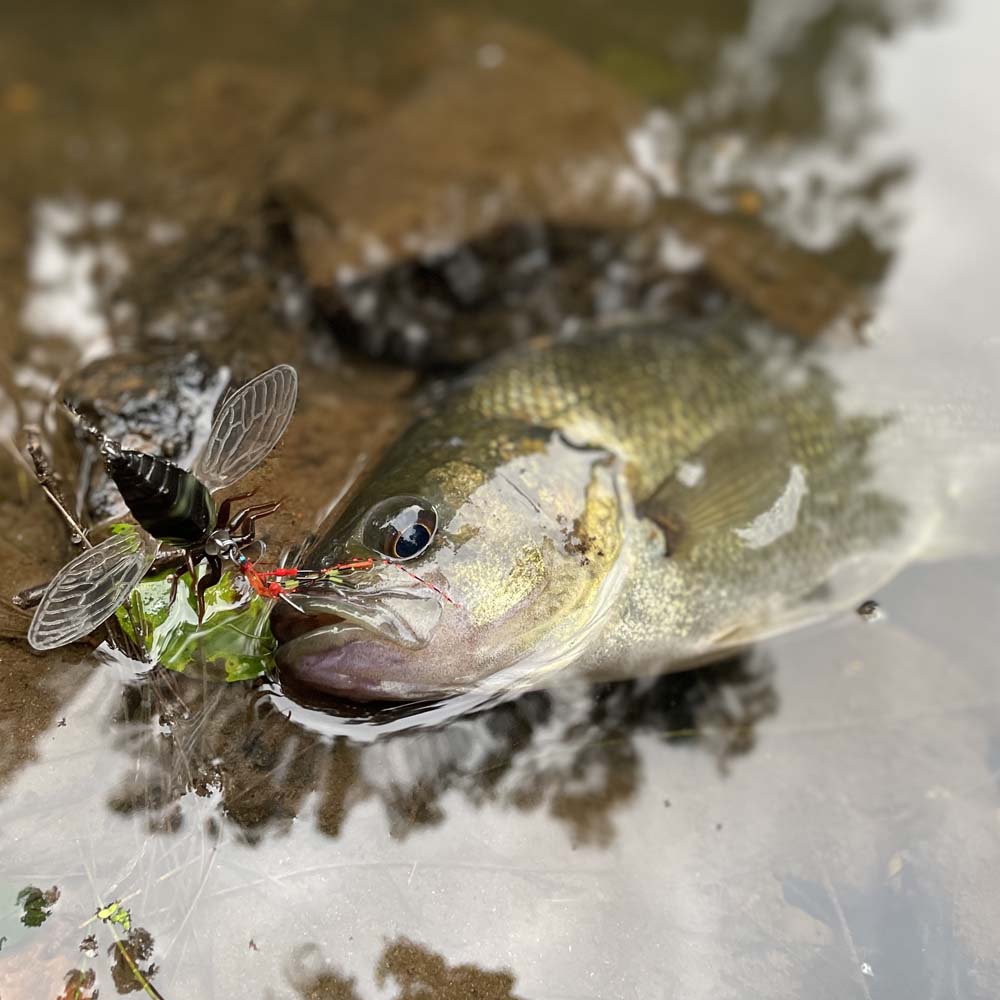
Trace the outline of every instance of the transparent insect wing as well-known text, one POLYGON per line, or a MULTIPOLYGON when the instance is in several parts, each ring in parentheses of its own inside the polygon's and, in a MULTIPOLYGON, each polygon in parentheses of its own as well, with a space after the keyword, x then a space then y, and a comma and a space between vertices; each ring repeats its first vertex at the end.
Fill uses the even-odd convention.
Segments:
POLYGON ((123 604, 134 587, 142 580, 153 561, 158 547, 157 542, 129 525, 127 529, 115 534, 96 546, 83 552, 60 570, 48 587, 35 613, 28 631, 28 641, 32 647, 39 650, 52 649, 78 640, 100 626, 123 604))
POLYGON ((280 440, 293 414, 297 396, 297 374, 291 366, 279 365, 257 376, 226 399, 214 421, 208 440, 191 471, 212 491, 231 485, 259 464, 280 440))

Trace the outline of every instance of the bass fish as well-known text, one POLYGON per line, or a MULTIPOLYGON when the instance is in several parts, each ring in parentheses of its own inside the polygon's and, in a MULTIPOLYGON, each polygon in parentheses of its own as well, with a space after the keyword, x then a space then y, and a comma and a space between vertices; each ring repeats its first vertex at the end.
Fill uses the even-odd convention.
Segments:
POLYGON ((871 447, 890 417, 844 412, 836 401, 837 380, 805 348, 759 322, 730 317, 711 321, 634 326, 514 348, 457 382, 439 404, 400 436, 303 557, 303 564, 328 566, 372 557, 375 565, 354 588, 303 588, 295 597, 304 614, 279 605, 273 616, 281 678, 306 691, 365 699, 412 700, 461 692, 488 683, 512 687, 543 686, 567 671, 596 680, 669 670, 694 664, 865 597, 895 563, 877 554, 903 532, 905 506, 876 486, 871 447))

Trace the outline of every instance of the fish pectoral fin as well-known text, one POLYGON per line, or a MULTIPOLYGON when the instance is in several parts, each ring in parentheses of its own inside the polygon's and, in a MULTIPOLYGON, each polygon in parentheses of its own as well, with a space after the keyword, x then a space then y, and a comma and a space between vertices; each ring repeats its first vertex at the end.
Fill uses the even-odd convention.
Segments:
POLYGON ((787 438, 781 429, 752 428, 737 432, 726 432, 709 441, 699 452, 680 463, 674 471, 638 508, 639 514, 653 521, 663 531, 666 556, 682 556, 707 536, 720 532, 745 530, 759 517, 771 510, 788 488, 790 469, 787 438))

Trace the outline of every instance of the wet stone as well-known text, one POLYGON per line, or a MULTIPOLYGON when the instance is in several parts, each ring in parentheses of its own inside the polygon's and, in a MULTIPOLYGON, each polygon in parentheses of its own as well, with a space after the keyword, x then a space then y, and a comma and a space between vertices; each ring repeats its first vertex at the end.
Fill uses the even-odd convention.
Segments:
POLYGON ((151 252, 116 294, 117 334, 141 347, 156 352, 194 348, 217 366, 239 357, 244 369, 236 373, 239 379, 288 359, 295 349, 296 335, 312 321, 312 303, 291 244, 285 213, 269 204, 255 205, 224 221, 204 220, 176 240, 151 252))
POLYGON ((641 103, 567 50, 531 31, 498 22, 483 24, 441 17, 428 32, 427 46, 438 53, 424 83, 373 126, 290 146, 276 172, 273 194, 286 211, 305 278, 335 333, 374 356, 408 363, 461 365, 494 352, 498 347, 559 325, 565 317, 602 315, 617 297, 630 305, 640 296, 612 293, 602 305, 593 302, 603 274, 628 242, 622 232, 643 218, 651 190, 630 162, 626 136, 643 116, 641 103), (503 54, 499 59, 479 58, 483 51, 503 54))
POLYGON ((606 225, 637 221, 646 205, 646 191, 641 179, 621 172, 629 163, 626 132, 642 118, 642 104, 565 49, 542 36, 503 22, 482 23, 440 17, 423 40, 433 58, 427 79, 374 126, 341 136, 326 136, 290 147, 276 173, 275 190, 290 212, 308 280, 315 289, 332 286, 374 267, 388 267, 416 253, 444 251, 514 221, 546 217, 579 224, 606 225), (484 66, 477 54, 484 44, 503 50, 502 62, 484 66))
POLYGON ((372 356, 420 366, 462 366, 530 337, 562 330, 571 331, 582 325, 627 314, 657 316, 672 308, 689 314, 707 311, 718 298, 710 284, 689 277, 681 281, 664 266, 658 251, 658 238, 651 232, 633 232, 540 222, 510 223, 442 253, 413 257, 335 288, 317 290, 317 303, 338 338, 372 356))
MULTIPOLYGON (((229 381, 229 369, 216 367, 194 350, 183 353, 165 353, 158 356, 123 354, 103 358, 88 365, 61 387, 63 397, 109 436, 131 449, 154 453, 185 467, 209 428, 214 409, 229 381)), ((91 460, 81 468, 89 469, 86 491, 87 513, 92 520, 98 521, 124 513, 124 506, 116 489, 104 471, 102 464, 91 460)))

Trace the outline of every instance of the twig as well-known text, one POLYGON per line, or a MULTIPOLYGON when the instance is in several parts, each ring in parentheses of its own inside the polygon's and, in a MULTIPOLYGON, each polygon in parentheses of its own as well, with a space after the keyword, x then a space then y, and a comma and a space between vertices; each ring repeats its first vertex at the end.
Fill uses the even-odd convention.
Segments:
POLYGON ((10 598, 12 604, 16 607, 23 610, 28 610, 37 606, 40 602, 49 585, 50 584, 46 583, 24 589, 10 598))
POLYGON ((41 445, 41 437, 38 427, 28 425, 25 429, 26 441, 26 450, 33 463, 36 479, 45 494, 71 528, 71 542, 88 548, 92 547, 82 526, 71 512, 58 480, 41 445))
MULTIPOLYGON (((135 964, 122 939, 113 924, 102 920, 108 928, 115 939, 115 944, 125 959, 137 982, 147 995, 156 1000, 166 1000, 135 964)), ((99 900, 100 898, 91 869, 84 860, 84 869, 95 897, 99 900)), ((80 929, 84 928, 94 920, 101 919, 96 914, 80 925, 80 929)), ((125 900, 141 894, 141 889, 117 901, 119 904, 125 900)))

